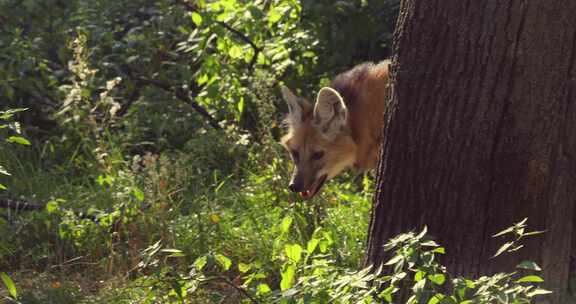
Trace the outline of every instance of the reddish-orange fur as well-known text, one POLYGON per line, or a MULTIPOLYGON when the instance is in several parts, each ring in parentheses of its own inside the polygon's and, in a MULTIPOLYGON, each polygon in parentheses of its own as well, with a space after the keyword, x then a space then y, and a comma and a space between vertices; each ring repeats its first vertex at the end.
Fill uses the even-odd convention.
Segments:
MULTIPOLYGON (((296 110, 288 115, 289 132, 282 139, 282 143, 291 153, 298 152, 298 159, 293 159, 295 163, 295 179, 298 173, 304 181, 305 187, 310 187, 314 181, 324 175, 329 179, 335 176, 348 167, 352 167, 358 172, 369 170, 376 166, 378 159, 378 150, 382 138, 384 103, 388 91, 389 73, 388 69, 389 61, 384 61, 378 64, 367 63, 359 65, 350 70, 335 77, 330 86, 336 93, 320 94, 317 104, 324 98, 342 100, 346 109, 346 126, 325 133, 325 128, 319 127, 316 115, 324 116, 304 100, 298 99, 297 105, 290 108, 301 108, 300 112, 296 110), (320 160, 311 160, 311 155, 318 151, 323 151, 324 157, 320 160)), ((333 104, 338 107, 338 102, 333 104)))
MULTIPOLYGON (((389 70, 388 72, 389 61, 385 61, 375 65, 371 65, 362 68, 368 70, 365 76, 350 80, 351 90, 356 94, 350 94, 353 99, 343 96, 350 113, 349 121, 353 139, 357 146, 356 169, 363 171, 375 168, 378 160, 378 149, 381 142, 383 123, 384 104, 387 92, 389 78, 389 70)), ((338 87, 334 88, 339 91, 338 87)), ((334 81, 332 85, 336 85, 334 81)))

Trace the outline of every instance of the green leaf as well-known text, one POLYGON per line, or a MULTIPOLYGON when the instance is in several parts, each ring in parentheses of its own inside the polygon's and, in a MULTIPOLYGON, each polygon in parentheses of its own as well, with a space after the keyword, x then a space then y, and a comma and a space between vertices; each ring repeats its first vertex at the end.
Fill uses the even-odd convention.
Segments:
POLYGON ((379 294, 379 297, 384 299, 385 300, 389 303, 391 303, 393 299, 392 300, 392 295, 398 291, 399 289, 396 287, 392 285, 393 286, 390 286, 384 290, 379 294))
POLYGON ((523 220, 518 223, 515 224, 515 227, 518 228, 520 227, 524 227, 528 219, 529 218, 524 218, 523 220))
POLYGON ((8 188, 6 186, 0 183, 0 190, 5 190, 8 188))
POLYGON ((257 296, 267 294, 271 292, 271 288, 265 283, 262 283, 257 286, 257 296))
POLYGON ((196 81, 197 81, 198 85, 203 85, 203 84, 208 82, 209 78, 210 77, 206 74, 203 74, 199 77, 198 77, 196 81))
POLYGON ((540 288, 538 288, 533 291, 528 293, 529 298, 530 297, 533 297, 539 295, 544 295, 553 293, 552 291, 540 288))
POLYGON ((237 59, 243 56, 243 49, 239 46, 238 45, 234 45, 229 49, 228 54, 232 59, 237 59))
POLYGON ((422 231, 416 236, 417 239, 421 239, 422 238, 428 233, 428 229, 427 226, 424 226, 422 231))
POLYGON ((524 247, 524 245, 516 245, 518 246, 514 246, 509 249, 508 252, 513 252, 518 250, 524 247))
POLYGON ((238 268, 241 273, 245 273, 251 269, 251 265, 250 264, 240 263, 238 264, 238 268))
POLYGON ((514 231, 514 227, 510 227, 508 228, 507 228, 503 230, 492 236, 493 237, 497 237, 510 233, 514 231))
POLYGON ((397 255, 395 256, 384 264, 385 265, 392 265, 397 263, 403 259, 404 257, 401 255, 397 255))
POLYGON ((319 239, 313 238, 307 244, 307 253, 308 255, 312 254, 317 247, 320 241, 319 239))
POLYGON ((535 275, 529 275, 521 278, 516 281, 518 283, 528 283, 526 282, 535 283, 540 283, 545 281, 540 277, 535 275))
POLYGON ((54 200, 50 201, 46 204, 46 211, 49 213, 53 213, 57 211, 59 207, 58 204, 58 202, 54 200))
POLYGON ((198 27, 202 25, 203 20, 202 16, 198 13, 196 12, 192 12, 191 17, 194 24, 198 27))
POLYGON ((204 268, 208 261, 207 256, 203 256, 195 260, 194 265, 198 271, 200 271, 204 268))
POLYGON ((99 175, 96 181, 100 186, 104 186, 106 184, 110 186, 112 186, 115 180, 116 179, 112 176, 108 175, 99 175))
POLYGON ((321 240, 319 244, 319 248, 321 253, 326 253, 329 248, 329 247, 331 243, 329 241, 325 240, 321 240))
POLYGON ((17 299, 18 297, 17 290, 15 285, 13 281, 6 273, 2 272, 0 274, 0 278, 1 278, 8 291, 10 295, 13 299, 17 299))
POLYGON ((434 275, 429 275, 428 278, 431 281, 435 284, 438 285, 442 285, 445 283, 446 279, 445 275, 443 274, 436 274, 434 275))
POLYGON ((541 269, 537 263, 530 261, 522 261, 516 268, 525 269, 537 271, 541 271, 541 269))
POLYGON ((11 143, 15 143, 23 145, 30 145, 31 143, 26 139, 20 136, 11 136, 7 138, 6 141, 11 143))
POLYGON ((421 246, 433 247, 437 247, 439 246, 435 241, 431 240, 427 241, 426 241, 421 244, 421 246))
POLYGON ((433 251, 432 249, 432 252, 440 254, 445 254, 445 248, 443 247, 438 247, 437 249, 436 247, 433 251))
POLYGON ((290 288, 293 284, 296 269, 294 265, 288 265, 285 270, 281 273, 281 277, 282 277, 280 285, 281 291, 284 291, 290 288))
POLYGON ((501 246, 493 257, 493 258, 498 256, 502 254, 504 252, 514 244, 513 242, 507 242, 501 246))
POLYGON ((278 9, 274 9, 268 12, 268 20, 270 24, 273 24, 277 22, 282 18, 283 14, 278 9))
POLYGON ((293 220, 293 218, 289 216, 288 216, 284 218, 281 223, 281 231, 283 234, 288 233, 288 232, 293 220))
POLYGON ((168 257, 184 257, 185 255, 182 251, 178 249, 174 249, 166 248, 167 249, 162 249, 161 252, 165 253, 169 253, 168 257))
POLYGON ((545 230, 540 230, 542 231, 533 231, 522 234, 522 236, 527 237, 525 236, 530 236, 542 234, 546 232, 545 230))
POLYGON ((220 264, 224 271, 226 271, 231 267, 232 263, 230 259, 225 256, 220 254, 216 254, 215 257, 218 264, 220 264))
POLYGON ((6 175, 10 176, 11 175, 1 164, 0 166, 0 174, 6 175))
POLYGON ((302 57, 307 58, 312 58, 316 56, 316 53, 315 53, 311 51, 305 51, 302 55, 302 57))
POLYGON ((419 294, 424 291, 424 290, 426 283, 427 280, 425 279, 423 279, 416 283, 415 283, 412 289, 415 294, 419 294))
POLYGON ((390 294, 386 294, 388 293, 384 294, 383 293, 382 298, 384 298, 385 301, 389 303, 392 303, 392 295, 390 294))
POLYGON ((299 262, 301 258, 302 251, 302 247, 301 246, 297 244, 292 244, 294 245, 286 245, 285 248, 285 252, 288 258, 295 263, 299 262))
POLYGON ((240 97, 239 102, 237 104, 238 115, 237 119, 239 122, 243 113, 244 113, 245 105, 244 96, 240 97))
POLYGON ((437 304, 445 297, 444 295, 439 293, 430 298, 427 304, 437 304))
POLYGON ((7 120, 13 117, 16 113, 28 110, 28 108, 18 108, 14 109, 10 109, 6 111, 0 111, 0 120, 7 120))
POLYGON ((140 202, 143 202, 145 197, 144 198, 144 193, 139 188, 135 187, 132 188, 132 193, 135 198, 140 202))
POLYGON ((426 274, 424 271, 420 270, 415 274, 414 279, 417 283, 418 282, 424 278, 426 274))

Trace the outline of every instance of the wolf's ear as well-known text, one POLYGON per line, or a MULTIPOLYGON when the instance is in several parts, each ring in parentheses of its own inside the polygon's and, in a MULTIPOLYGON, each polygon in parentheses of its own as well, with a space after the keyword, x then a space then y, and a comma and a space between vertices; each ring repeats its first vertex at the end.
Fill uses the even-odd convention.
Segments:
POLYGON ((348 125, 347 121, 348 115, 348 110, 340 94, 335 90, 329 87, 325 87, 320 90, 318 94, 313 116, 314 116, 314 124, 318 127, 320 131, 328 137, 335 135, 345 130, 348 125))
POLYGON ((287 119, 288 124, 292 126, 302 122, 305 111, 309 111, 308 109, 310 106, 306 101, 296 96, 290 89, 285 86, 281 86, 281 90, 283 97, 287 104, 289 109, 289 113, 287 119))

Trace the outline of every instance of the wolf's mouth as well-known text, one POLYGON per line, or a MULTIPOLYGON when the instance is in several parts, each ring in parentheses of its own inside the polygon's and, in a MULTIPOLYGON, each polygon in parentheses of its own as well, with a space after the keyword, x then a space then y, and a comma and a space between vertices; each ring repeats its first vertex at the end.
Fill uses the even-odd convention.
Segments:
POLYGON ((308 200, 318 193, 319 189, 322 187, 326 180, 327 176, 327 174, 323 175, 315 181, 309 189, 301 192, 300 191, 300 195, 304 200, 308 200))

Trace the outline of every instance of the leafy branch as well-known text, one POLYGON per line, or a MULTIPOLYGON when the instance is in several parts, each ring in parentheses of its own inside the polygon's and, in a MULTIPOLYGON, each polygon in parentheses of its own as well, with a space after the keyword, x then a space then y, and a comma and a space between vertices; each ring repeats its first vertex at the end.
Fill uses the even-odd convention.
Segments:
MULTIPOLYGON (((21 132, 21 128, 19 123, 12 120, 16 113, 21 112, 28 109, 22 108, 17 109, 9 109, 5 111, 0 111, 0 130, 7 129, 17 134, 6 137, 8 138, 3 138, 3 134, 0 134, 0 141, 2 140, 6 142, 24 145, 30 145, 31 143, 24 137, 20 136, 21 132)), ((0 163, 0 175, 5 175, 9 176, 11 175, 0 163)), ((6 186, 0 183, 0 190, 7 190, 6 186)))
MULTIPOLYGON (((258 56, 263 49, 255 44, 253 40, 243 33, 233 27, 229 24, 223 21, 216 20, 215 23, 221 26, 238 37, 240 39, 249 45, 255 51, 249 63, 249 69, 252 70, 256 62, 258 56)), ((189 2, 186 0, 176 0, 177 3, 183 6, 190 12, 201 13, 197 5, 189 2)))
POLYGON ((494 235, 493 236, 494 238, 509 235, 513 236, 513 240, 505 243, 498 249, 496 253, 492 258, 494 258, 500 255, 505 252, 511 253, 520 249, 525 246, 519 242, 524 238, 529 236, 538 235, 543 233, 546 231, 532 231, 528 232, 526 231, 528 218, 524 218, 523 220, 519 222, 514 224, 513 226, 509 227, 494 235))

